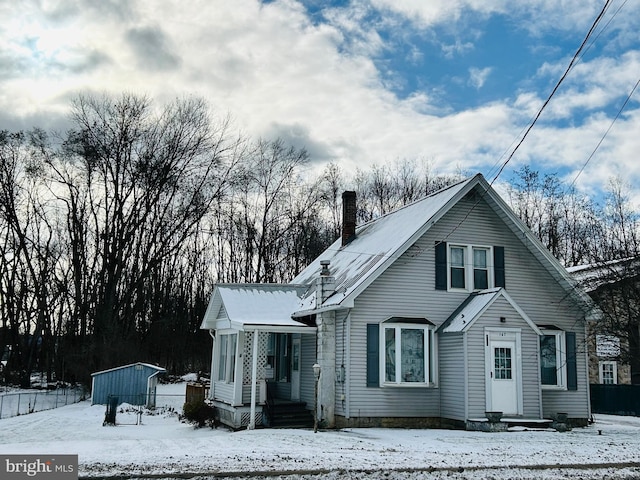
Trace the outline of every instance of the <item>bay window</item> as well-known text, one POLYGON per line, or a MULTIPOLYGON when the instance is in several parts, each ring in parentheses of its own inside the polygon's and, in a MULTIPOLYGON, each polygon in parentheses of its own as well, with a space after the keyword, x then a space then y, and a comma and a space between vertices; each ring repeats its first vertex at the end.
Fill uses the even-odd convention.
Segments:
POLYGON ((432 325, 386 322, 381 324, 381 356, 382 363, 380 368, 382 376, 381 383, 385 385, 426 386, 434 383, 434 329, 432 325))

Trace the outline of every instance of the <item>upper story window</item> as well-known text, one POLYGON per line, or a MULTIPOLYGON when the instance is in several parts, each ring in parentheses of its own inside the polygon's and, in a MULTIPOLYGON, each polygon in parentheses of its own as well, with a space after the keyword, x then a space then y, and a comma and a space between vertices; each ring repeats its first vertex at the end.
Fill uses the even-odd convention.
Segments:
POLYGON ((440 242, 436 242, 435 249, 435 260, 436 266, 435 285, 437 290, 462 290, 469 291, 482 290, 495 287, 505 287, 505 264, 504 247, 498 246, 485 246, 440 242))
POLYGON ((435 378, 434 326, 430 324, 385 322, 380 325, 381 346, 380 350, 382 354, 381 371, 381 384, 389 386, 426 386, 435 384, 435 378))
POLYGON ((471 291, 492 288, 494 284, 493 266, 491 262, 492 254, 492 247, 484 247, 468 245, 450 245, 449 250, 449 280, 448 285, 449 289, 462 289, 471 291))

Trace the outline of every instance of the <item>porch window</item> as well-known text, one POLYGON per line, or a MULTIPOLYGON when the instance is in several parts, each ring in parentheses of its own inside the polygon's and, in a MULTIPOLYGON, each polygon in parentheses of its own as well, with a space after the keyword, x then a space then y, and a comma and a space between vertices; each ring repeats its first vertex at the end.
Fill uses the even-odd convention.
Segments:
POLYGON ((220 343, 218 361, 218 380, 229 383, 235 382, 235 362, 237 343, 237 333, 231 334, 220 334, 219 339, 220 343))
POLYGON ((565 332, 560 330, 542 330, 543 335, 540 338, 540 350, 541 382, 543 387, 550 388, 566 388, 566 365, 565 332))
POLYGON ((434 383, 434 331, 431 325, 425 325, 405 323, 382 323, 381 327, 382 331, 381 337, 382 343, 380 351, 384 352, 382 369, 382 385, 426 385, 434 383))

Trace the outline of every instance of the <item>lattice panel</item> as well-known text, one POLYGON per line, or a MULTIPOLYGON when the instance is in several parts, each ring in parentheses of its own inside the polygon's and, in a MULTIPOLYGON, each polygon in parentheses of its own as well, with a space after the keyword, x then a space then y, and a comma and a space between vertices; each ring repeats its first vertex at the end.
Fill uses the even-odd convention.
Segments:
POLYGON ((243 382, 246 386, 251 384, 252 361, 253 347, 253 335, 257 333, 259 335, 258 340, 257 380, 265 379, 265 370, 267 355, 268 337, 269 333, 265 332, 247 332, 245 333, 243 363, 243 382))
MULTIPOLYGON (((241 415, 241 426, 245 426, 249 425, 251 417, 251 416, 250 412, 243 412, 241 415)), ((255 415, 255 425, 257 426, 262 425, 262 412, 256 412, 255 415)))

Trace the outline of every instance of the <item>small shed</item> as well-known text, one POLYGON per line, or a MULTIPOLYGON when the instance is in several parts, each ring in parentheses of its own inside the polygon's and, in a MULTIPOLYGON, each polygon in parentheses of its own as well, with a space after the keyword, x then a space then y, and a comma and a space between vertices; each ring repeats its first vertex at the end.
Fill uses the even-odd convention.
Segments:
POLYGON ((167 372, 164 368, 149 364, 139 362, 137 363, 92 373, 92 404, 98 404, 105 405, 109 403, 109 398, 117 397, 117 404, 128 403, 134 405, 145 405, 150 408, 155 407, 157 382, 160 375, 167 372))

